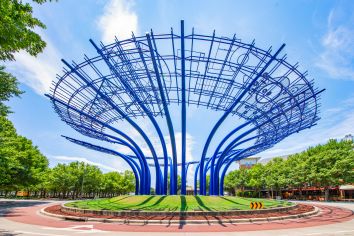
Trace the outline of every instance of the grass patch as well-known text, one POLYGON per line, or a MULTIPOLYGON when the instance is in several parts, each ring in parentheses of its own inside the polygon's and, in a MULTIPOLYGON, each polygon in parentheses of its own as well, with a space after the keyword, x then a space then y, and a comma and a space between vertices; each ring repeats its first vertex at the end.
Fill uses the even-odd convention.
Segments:
POLYGON ((99 210, 111 210, 115 211, 126 210, 155 211, 212 211, 235 210, 249 210, 251 201, 263 202, 265 208, 279 207, 293 205, 289 202, 264 199, 250 198, 227 196, 166 196, 140 195, 138 196, 121 196, 108 199, 102 199, 78 201, 67 203, 66 206, 71 207, 75 207, 84 209, 99 210))

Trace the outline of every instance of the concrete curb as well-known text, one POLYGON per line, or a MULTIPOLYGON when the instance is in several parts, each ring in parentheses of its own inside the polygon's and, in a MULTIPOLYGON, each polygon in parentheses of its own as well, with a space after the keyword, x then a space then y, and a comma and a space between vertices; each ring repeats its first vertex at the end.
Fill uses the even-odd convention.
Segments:
POLYGON ((312 211, 295 215, 282 216, 278 217, 257 218, 235 219, 231 219, 209 220, 152 220, 118 219, 96 218, 85 217, 69 216, 54 214, 45 211, 45 208, 40 209, 40 213, 43 215, 59 218, 59 219, 76 221, 93 222, 114 223, 118 224, 139 225, 167 225, 176 224, 180 225, 191 224, 221 224, 242 223, 265 222, 277 221, 281 220, 294 219, 312 216, 318 214, 320 211, 318 207, 314 206, 314 210, 312 211))
POLYGON ((163 216, 168 217, 175 216, 179 217, 194 216, 226 216, 241 215, 260 214, 280 212, 285 212, 297 208, 299 204, 295 204, 291 206, 271 208, 266 209, 246 210, 241 210, 219 211, 188 211, 184 212, 174 211, 169 212, 161 211, 130 211, 132 210, 124 211, 98 210, 81 209, 79 208, 65 206, 66 202, 60 205, 63 212, 71 213, 92 214, 104 216, 115 216, 113 217, 122 216, 163 216))

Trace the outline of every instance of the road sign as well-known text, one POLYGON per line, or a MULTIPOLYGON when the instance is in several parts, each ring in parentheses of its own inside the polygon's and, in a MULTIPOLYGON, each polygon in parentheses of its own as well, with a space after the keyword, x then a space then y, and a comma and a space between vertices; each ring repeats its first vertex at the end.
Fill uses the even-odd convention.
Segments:
POLYGON ((263 203, 261 202, 251 202, 250 204, 250 208, 253 209, 263 209, 263 203))

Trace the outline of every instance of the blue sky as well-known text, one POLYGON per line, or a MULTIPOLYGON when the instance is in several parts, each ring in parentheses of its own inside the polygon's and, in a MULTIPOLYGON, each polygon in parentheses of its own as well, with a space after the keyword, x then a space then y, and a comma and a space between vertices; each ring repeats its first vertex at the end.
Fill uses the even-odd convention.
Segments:
MULTIPOLYGON (((317 126, 289 137, 265 152, 258 155, 262 157, 270 157, 288 154, 303 150, 312 145, 325 142, 330 138, 340 138, 349 133, 354 134, 354 1, 328 1, 324 0, 312 1, 200 1, 184 1, 102 0, 80 1, 60 0, 56 3, 48 3, 34 7, 34 14, 47 25, 47 29, 38 31, 49 44, 44 52, 36 58, 21 52, 17 54, 17 61, 7 63, 8 70, 15 74, 21 82, 21 87, 26 93, 19 99, 13 99, 9 104, 15 113, 10 116, 20 134, 30 138, 49 159, 52 166, 59 162, 67 162, 75 160, 81 160, 98 165, 104 171, 129 168, 120 160, 85 149, 70 143, 59 136, 62 134, 87 140, 63 123, 54 112, 50 103, 43 95, 49 89, 51 82, 62 70, 61 58, 80 62, 85 54, 96 55, 88 40, 90 38, 107 43, 113 41, 115 35, 120 39, 128 38, 133 30, 136 35, 144 34, 152 28, 155 33, 164 33, 169 31, 171 26, 178 29, 180 19, 184 19, 187 31, 194 27, 196 32, 210 34, 215 29, 217 34, 230 37, 235 33, 244 42, 249 42, 256 38, 256 45, 261 48, 278 47, 283 43, 287 45, 285 50, 291 63, 299 62, 301 71, 308 71, 309 77, 315 79, 316 86, 327 89, 321 100, 321 119, 317 126)), ((188 116, 188 160, 199 159, 200 149, 205 140, 205 128, 210 126, 193 109, 188 116)), ((176 131, 181 132, 178 125, 176 131)))

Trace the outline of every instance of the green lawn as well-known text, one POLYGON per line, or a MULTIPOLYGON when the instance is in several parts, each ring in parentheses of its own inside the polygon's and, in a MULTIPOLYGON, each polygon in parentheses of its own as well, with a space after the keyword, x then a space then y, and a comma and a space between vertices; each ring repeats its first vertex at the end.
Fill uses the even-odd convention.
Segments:
POLYGON ((264 203, 264 208, 269 208, 290 205, 292 204, 288 202, 271 200, 246 198, 227 196, 223 197, 215 196, 162 196, 141 195, 137 196, 121 196, 108 199, 86 200, 67 203, 66 206, 72 207, 76 207, 84 209, 101 210, 130 210, 153 211, 211 211, 234 210, 243 210, 250 209, 250 201, 260 201, 264 203))

